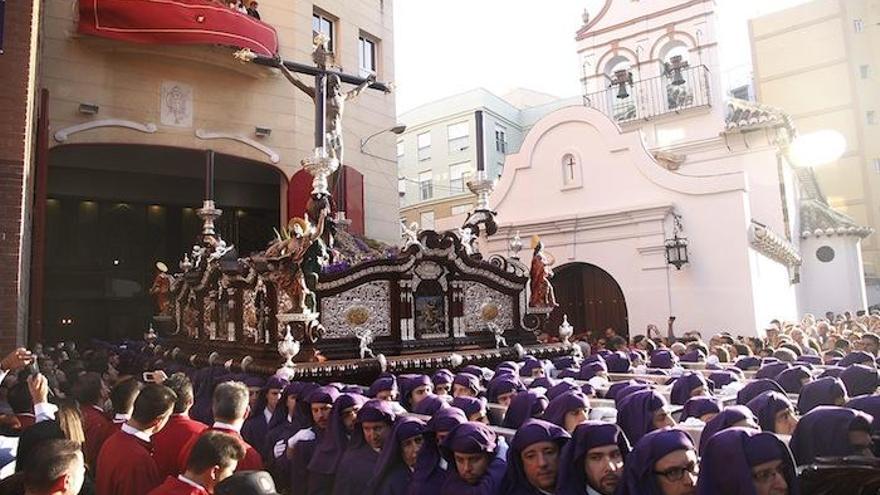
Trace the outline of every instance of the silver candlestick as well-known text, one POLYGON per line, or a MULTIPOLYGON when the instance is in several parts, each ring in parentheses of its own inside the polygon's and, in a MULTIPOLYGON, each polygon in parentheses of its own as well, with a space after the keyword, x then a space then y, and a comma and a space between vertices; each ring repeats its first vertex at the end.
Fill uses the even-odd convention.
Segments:
POLYGON ((329 194, 328 177, 334 173, 339 167, 339 162, 337 158, 328 156, 325 148, 315 148, 313 156, 303 159, 300 165, 313 176, 312 191, 312 195, 323 194, 329 194))

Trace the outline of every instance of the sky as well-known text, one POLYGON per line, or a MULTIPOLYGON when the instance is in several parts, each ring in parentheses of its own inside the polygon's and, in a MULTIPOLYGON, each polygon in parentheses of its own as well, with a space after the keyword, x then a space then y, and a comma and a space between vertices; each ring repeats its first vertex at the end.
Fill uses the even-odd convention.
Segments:
MULTIPOLYGON (((397 112, 401 114, 420 105, 482 86, 500 96, 519 86, 561 97, 580 95, 580 69, 573 35, 581 25, 584 8, 595 16, 604 0, 395 0, 394 7, 395 80, 397 112)), ((809 0, 717 0, 720 42, 726 49, 725 66, 748 73, 750 66, 747 19, 803 3, 809 0)))

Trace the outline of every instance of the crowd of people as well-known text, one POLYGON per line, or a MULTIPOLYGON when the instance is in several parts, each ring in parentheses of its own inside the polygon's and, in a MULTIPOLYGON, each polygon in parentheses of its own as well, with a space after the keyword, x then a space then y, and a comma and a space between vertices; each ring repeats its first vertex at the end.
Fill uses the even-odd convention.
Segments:
POLYGON ((258 9, 258 4, 257 0, 229 0, 228 3, 223 0, 216 0, 221 4, 231 9, 259 20, 261 19, 258 9))
POLYGON ((1 361, 0 411, 0 485, 0 494, 63 495, 293 494, 298 495, 575 495, 803 494, 798 470, 829 458, 874 456, 873 438, 880 433, 880 373, 877 369, 880 316, 845 313, 818 319, 808 314, 801 322, 773 322, 763 338, 740 338, 724 331, 704 341, 699 331, 675 337, 671 320, 665 337, 653 328, 629 341, 609 331, 603 346, 548 361, 528 356, 517 362, 505 361, 490 369, 475 365, 404 375, 383 374, 370 384, 315 383, 231 372, 223 366, 196 368, 165 360, 146 343, 99 344, 83 350, 70 343, 15 350, 1 361))

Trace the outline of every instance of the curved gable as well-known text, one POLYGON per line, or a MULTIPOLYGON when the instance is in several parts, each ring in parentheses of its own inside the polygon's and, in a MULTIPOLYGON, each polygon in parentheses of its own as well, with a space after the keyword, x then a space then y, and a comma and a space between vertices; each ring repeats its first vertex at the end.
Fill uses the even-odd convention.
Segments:
POLYGON ((741 173, 720 174, 708 177, 693 177, 670 171, 657 164, 645 147, 638 132, 623 133, 613 121, 597 110, 581 106, 571 106, 550 113, 535 124, 525 138, 519 152, 508 156, 500 180, 490 201, 505 222, 535 217, 535 205, 539 205, 543 213, 561 214, 579 212, 596 212, 671 201, 676 193, 684 195, 706 195, 746 189, 745 175, 741 173), (574 157, 578 169, 573 181, 566 182, 570 162, 562 160, 568 155, 574 157))

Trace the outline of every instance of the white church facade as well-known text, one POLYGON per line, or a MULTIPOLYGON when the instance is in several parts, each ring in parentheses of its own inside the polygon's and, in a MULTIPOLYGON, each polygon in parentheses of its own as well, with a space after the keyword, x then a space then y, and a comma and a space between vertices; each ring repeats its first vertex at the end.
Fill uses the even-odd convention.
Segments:
POLYGON ((483 245, 484 254, 510 254, 512 240, 519 234, 526 246, 518 257, 529 260, 528 239, 536 234, 556 260, 554 281, 560 305, 550 324, 566 315, 578 331, 600 331, 609 326, 632 335, 644 333, 648 323, 664 328, 667 317, 675 316, 677 330, 728 331, 736 335, 759 335, 772 319, 798 320, 803 313, 866 309, 859 241, 872 232, 828 207, 810 169, 794 167, 788 151, 798 132, 783 111, 723 96, 715 31, 714 2, 696 0, 610 1, 578 32, 579 52, 591 65, 585 71, 586 105, 566 107, 544 116, 527 134, 518 153, 509 155, 489 203, 497 213, 498 232, 483 245), (667 242, 686 237, 688 262, 678 269, 667 262, 667 242))

